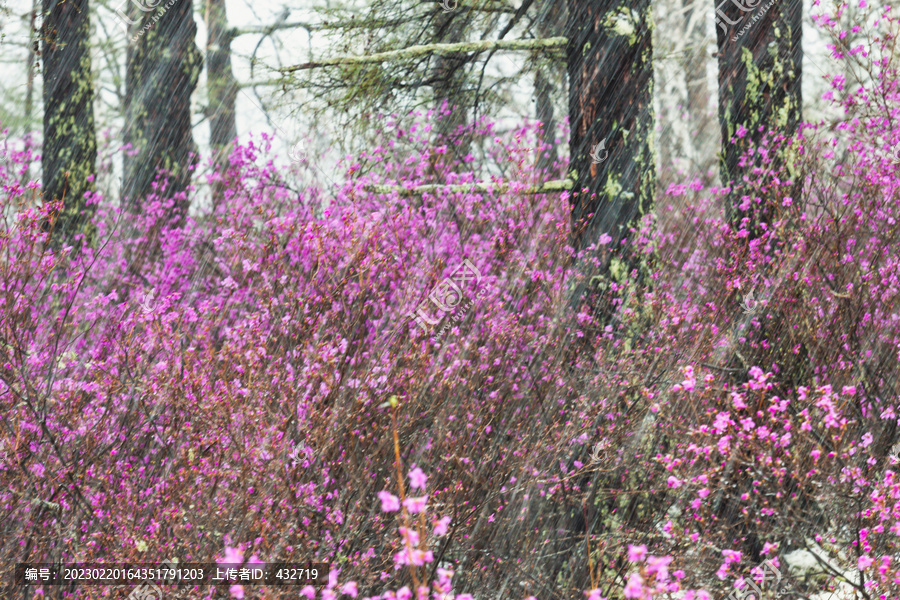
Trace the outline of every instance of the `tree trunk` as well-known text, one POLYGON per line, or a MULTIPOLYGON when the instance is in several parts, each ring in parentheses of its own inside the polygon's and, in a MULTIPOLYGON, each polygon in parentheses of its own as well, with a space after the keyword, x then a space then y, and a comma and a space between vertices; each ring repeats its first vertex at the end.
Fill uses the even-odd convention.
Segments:
MULTIPOLYGON (((544 125, 541 130, 540 141, 548 147, 539 157, 537 163, 539 171, 550 171, 552 175, 558 176, 557 172, 551 170, 558 160, 559 155, 556 141, 557 127, 553 102, 553 85, 545 70, 544 65, 539 65, 535 75, 535 89, 536 119, 544 125)), ((565 5, 560 3, 552 2, 542 11, 537 24, 538 37, 545 38, 563 35, 565 26, 565 5)))
MULTIPOLYGON (((729 0, 715 0, 719 61, 719 118, 723 144, 720 162, 720 172, 723 185, 730 185, 732 190, 727 207, 729 218, 735 230, 745 227, 753 239, 761 234, 760 224, 771 220, 771 212, 763 202, 744 211, 738 207, 747 185, 745 179, 759 163, 755 159, 742 166, 739 158, 749 148, 759 143, 763 138, 760 128, 792 136, 801 119, 802 3, 798 0, 779 2, 770 0, 729 0)), ((776 156, 773 166, 777 168, 785 164, 783 155, 776 156)), ((798 196, 800 189, 798 183, 794 194, 798 196)))
MULTIPOLYGON (((236 100, 238 87, 232 69, 230 44, 233 37, 228 26, 226 8, 224 0, 207 0, 205 18, 209 32, 207 49, 208 105, 210 125, 210 144, 213 152, 216 169, 221 173, 227 168, 233 141, 237 136, 236 123, 236 100)), ((213 201, 216 205, 223 199, 225 183, 217 181, 213 187, 213 201)))
MULTIPOLYGON (((461 52, 449 54, 441 54, 436 57, 435 65, 432 75, 435 107, 440 111, 446 101, 447 109, 453 111, 448 115, 442 115, 436 126, 436 132, 448 145, 448 149, 453 152, 456 159, 461 161, 468 153, 470 146, 470 135, 460 136, 457 131, 468 123, 467 110, 469 102, 466 96, 465 86, 466 82, 466 66, 472 56, 468 53, 461 52)), ((468 20, 458 11, 441 13, 435 20, 435 43, 458 43, 463 41, 468 20)))
MULTIPOLYGON (((36 57, 39 53, 39 43, 35 36, 35 27, 37 12, 41 8, 39 0, 33 0, 29 24, 29 47, 26 62, 26 70, 27 76, 24 112, 25 134, 26 143, 30 148, 32 139, 33 100, 34 94, 34 78, 35 70, 34 65, 36 57)), ((20 184, 23 188, 27 183, 31 181, 31 165, 27 164, 20 180, 20 184)))
POLYGON ((93 112, 93 84, 89 46, 90 28, 88 0, 43 0, 42 52, 43 62, 44 141, 42 151, 43 181, 43 198, 45 202, 63 200, 63 206, 56 218, 52 233, 54 244, 73 242, 76 235, 85 234, 89 242, 92 235, 90 219, 94 209, 85 205, 84 193, 93 190, 97 153, 93 112))
POLYGON ((568 34, 567 58, 569 85, 570 151, 570 177, 575 183, 572 196, 573 246, 577 252, 598 242, 603 234, 612 239, 598 251, 601 277, 624 285, 635 268, 643 274, 645 265, 634 251, 630 229, 652 210, 656 175, 653 151, 654 121, 653 107, 652 20, 650 0, 627 2, 623 0, 568 0, 568 34))
MULTIPOLYGON (((164 191, 166 198, 186 192, 197 157, 197 148, 192 136, 190 101, 202 67, 202 57, 194 41, 196 29, 190 0, 176 0, 168 9, 162 4, 144 15, 134 36, 128 63, 125 106, 126 120, 125 140, 138 153, 125 162, 125 181, 123 187, 123 199, 132 210, 139 210, 140 204, 151 191, 158 170, 163 170, 168 181, 164 191)), ((183 194, 177 201, 174 218, 179 219, 186 215, 188 202, 183 194)))
POLYGON ((707 61, 709 56, 706 46, 704 33, 706 22, 703 18, 695 18, 696 7, 699 0, 682 0, 684 10, 685 34, 688 38, 688 50, 684 53, 683 66, 685 73, 685 84, 687 96, 687 106, 691 119, 694 132, 706 120, 706 116, 709 105, 709 89, 707 85, 707 61))

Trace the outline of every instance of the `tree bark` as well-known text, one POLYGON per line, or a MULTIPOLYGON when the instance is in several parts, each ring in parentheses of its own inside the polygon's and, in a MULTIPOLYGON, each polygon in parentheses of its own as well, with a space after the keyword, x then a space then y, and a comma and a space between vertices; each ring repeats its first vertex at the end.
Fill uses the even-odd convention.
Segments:
POLYGON ((612 239, 599 253, 601 264, 600 275, 624 285, 635 268, 642 273, 646 267, 634 251, 630 230, 652 211, 656 174, 653 150, 654 116, 652 105, 653 80, 652 61, 652 18, 650 0, 627 2, 623 0, 568 0, 568 26, 567 67, 569 82, 570 154, 570 178, 575 182, 572 198, 572 243, 576 252, 596 243, 604 233, 612 239), (601 160, 592 159, 592 151, 601 160))
MULTIPOLYGON (((789 137, 794 133, 801 119, 802 3, 798 0, 714 0, 719 54, 719 118, 723 144, 720 162, 720 173, 723 185, 730 185, 732 189, 727 206, 730 221, 735 229, 746 227, 752 239, 762 234, 760 224, 771 220, 771 213, 764 200, 744 211, 738 207, 754 167, 759 165, 759 159, 740 165, 740 158, 745 151, 762 141, 764 132, 773 131, 789 137)), ((774 167, 788 166, 781 152, 774 159, 774 167)), ((800 189, 798 184, 793 194, 799 195, 800 189)))
POLYGON ((190 183, 190 176, 197 159, 197 148, 192 136, 190 103, 202 66, 202 57, 194 41, 196 29, 190 0, 173 0, 172 6, 161 5, 143 15, 134 37, 128 64, 125 106, 126 120, 125 141, 132 145, 137 154, 125 161, 125 181, 123 187, 123 199, 132 210, 139 210, 140 204, 153 190, 152 185, 159 169, 165 172, 168 183, 164 191, 166 198, 182 194, 177 203, 174 218, 179 219, 186 215, 188 202, 184 194, 190 183))
MULTIPOLYGON (((227 167, 233 141, 237 136, 236 121, 236 100, 238 88, 232 69, 230 44, 233 36, 228 26, 226 8, 224 0, 207 0, 205 18, 209 32, 207 48, 208 107, 210 124, 210 143, 214 156, 214 164, 221 174, 227 167)), ((217 181, 213 187, 213 203, 218 204, 224 197, 225 182, 217 181)))
POLYGON ((43 64, 44 141, 42 151, 43 181, 43 198, 45 202, 62 200, 63 205, 56 217, 51 236, 54 244, 74 242, 75 235, 84 233, 89 243, 92 236, 91 217, 94 209, 86 205, 84 194, 94 189, 93 178, 96 173, 97 150, 93 112, 93 81, 91 69, 89 5, 88 0, 43 0, 42 52, 43 64))
MULTIPOLYGON (((441 115, 435 129, 438 136, 446 142, 449 148, 460 162, 467 154, 470 144, 470 136, 459 136, 457 132, 468 123, 467 110, 469 103, 466 97, 466 66, 473 56, 464 52, 438 54, 432 73, 434 98, 434 106, 439 111, 443 109, 445 104, 449 114, 441 115)), ((441 12, 435 20, 435 41, 439 43, 460 43, 463 39, 469 20, 458 12, 441 12)))
MULTIPOLYGON (((535 74, 535 117, 542 125, 540 140, 548 148, 538 157, 537 166, 540 171, 551 171, 558 160, 559 154, 556 141, 557 127, 553 102, 553 85, 543 65, 539 65, 535 74)), ((543 9, 537 24, 538 35, 543 38, 557 36, 565 32, 565 4, 552 2, 543 9)), ((550 173, 558 175, 555 171, 550 173)))

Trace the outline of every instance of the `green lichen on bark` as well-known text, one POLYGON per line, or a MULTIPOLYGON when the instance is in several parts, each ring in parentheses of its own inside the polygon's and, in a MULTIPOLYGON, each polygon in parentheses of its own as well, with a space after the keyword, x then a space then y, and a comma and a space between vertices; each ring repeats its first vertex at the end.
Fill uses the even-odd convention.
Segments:
POLYGON ((585 294, 604 293, 612 281, 619 285, 619 299, 627 299, 651 271, 650 258, 636 247, 632 233, 653 210, 656 180, 653 140, 654 134, 652 44, 653 30, 650 0, 635 3, 613 0, 571 1, 569 5, 569 19, 567 56, 570 89, 569 93, 571 177, 575 183, 572 199, 573 247, 578 251, 598 242, 604 234, 612 239, 598 250, 599 270, 583 260, 577 267, 588 285, 576 288, 574 296, 577 302, 585 294), (591 153, 602 142, 606 151, 591 153))
POLYGON ((63 205, 52 226, 52 239, 55 244, 74 243, 76 235, 83 234, 88 242, 92 240, 94 231, 91 223, 94 207, 86 205, 85 193, 94 191, 93 177, 96 173, 97 150, 93 112, 93 85, 90 54, 90 25, 88 0, 43 0, 42 50, 44 82, 43 90, 44 112, 44 139, 42 151, 43 183, 43 201, 48 202, 62 201, 63 205))
MULTIPOLYGON (((795 1, 761 4, 760 0, 741 5, 735 0, 723 3, 717 0, 716 8, 725 16, 717 26, 719 53, 719 117, 723 143, 720 159, 720 173, 723 184, 731 184, 732 190, 727 206, 730 222, 738 229, 746 217, 750 237, 756 237, 761 233, 760 224, 771 219, 765 200, 747 210, 738 209, 741 199, 753 187, 749 177, 754 167, 762 164, 758 158, 741 165, 740 158, 742 154, 762 141, 765 133, 770 132, 791 136, 802 119, 801 72, 802 49, 801 42, 801 5, 795 1)), ((773 167, 793 169, 790 150, 786 148, 774 155, 773 167)), ((796 185, 792 195, 798 196, 801 190, 796 185)))

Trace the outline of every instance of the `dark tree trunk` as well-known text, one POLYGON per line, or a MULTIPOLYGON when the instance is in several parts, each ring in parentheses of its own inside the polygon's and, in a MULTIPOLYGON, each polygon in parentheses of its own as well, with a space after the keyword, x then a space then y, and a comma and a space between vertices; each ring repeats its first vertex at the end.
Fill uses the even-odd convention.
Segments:
MULTIPOLYGON (((548 147, 539 157, 537 163, 538 169, 542 171, 549 171, 558 160, 559 155, 556 141, 557 127, 553 102, 554 85, 548 75, 548 69, 543 65, 539 65, 535 75, 535 100, 536 106, 535 115, 537 120, 543 124, 540 137, 542 143, 548 147)), ((544 8, 539 16, 537 27, 539 37, 547 38, 565 35, 565 4, 556 2, 551 2, 544 8)))
MULTIPOLYGON (((460 128, 468 123, 468 108, 470 103, 466 95, 466 67, 471 57, 466 53, 437 55, 432 75, 435 107, 440 110, 445 101, 452 114, 441 117, 436 126, 436 132, 441 136, 456 159, 460 160, 468 154, 471 136, 458 134, 460 128)), ((460 10, 450 12, 443 12, 435 19, 435 43, 453 43, 463 41, 468 20, 460 10)))
POLYGON ((547 147, 539 156, 537 164, 539 171, 550 171, 558 160, 558 151, 555 139, 557 125, 555 120, 552 93, 553 88, 542 70, 538 70, 535 75, 535 86, 536 118, 542 125, 540 140, 547 147))
MULTIPOLYGON (((228 25, 225 0, 207 0, 205 18, 209 31, 207 51, 208 103, 208 113, 210 121, 210 144, 213 152, 216 167, 221 173, 227 166, 233 142, 237 135, 235 109, 238 86, 233 74, 230 47, 232 35, 228 25)), ((217 204, 223 199, 225 182, 215 182, 213 189, 213 201, 217 204)))
MULTIPOLYGON (((771 0, 714 0, 716 4, 716 20, 719 55, 719 118, 723 144, 720 162, 720 173, 723 184, 732 186, 732 191, 727 206, 730 222, 738 230, 744 218, 748 219, 746 226, 751 238, 759 237, 761 230, 759 224, 771 220, 771 214, 764 200, 746 210, 738 209, 748 177, 758 163, 754 160, 741 167, 739 158, 748 148, 759 143, 764 135, 758 130, 775 131, 791 137, 801 119, 802 3, 798 0, 775 2, 771 0), (736 137, 740 127, 747 131, 742 137, 736 137)), ((784 164, 784 156, 775 156, 775 168, 784 164)), ((801 190, 796 185, 795 196, 801 190)))
MULTIPOLYGON (((138 38, 133 43, 128 61, 125 107, 126 119, 125 141, 132 145, 137 154, 125 161, 125 179, 123 187, 123 197, 132 210, 138 211, 142 202, 150 192, 158 170, 163 170, 168 183, 164 191, 167 198, 186 191, 189 185, 192 168, 197 162, 197 149, 192 136, 190 101, 202 67, 202 57, 194 41, 196 29, 190 0, 175 0, 167 10, 164 4, 145 14, 133 33, 138 38)), ((174 217, 183 217, 187 211, 187 199, 180 199, 174 217)))
POLYGON ((56 218, 52 233, 53 243, 72 243, 77 234, 85 234, 89 243, 92 235, 90 218, 94 210, 87 206, 84 197, 85 193, 93 190, 93 177, 96 173, 97 150, 93 113, 93 84, 90 56, 90 28, 88 0, 43 0, 42 7, 44 17, 42 31, 44 126, 44 139, 42 151, 43 181, 43 198, 45 202, 63 200, 63 206, 56 218))
POLYGON ((612 241, 599 252, 602 279, 611 279, 623 285, 630 279, 634 268, 643 274, 646 266, 634 250, 630 228, 638 226, 640 220, 652 211, 656 176, 655 161, 652 149, 654 132, 651 4, 649 0, 568 0, 568 26, 567 67, 569 82, 570 153, 571 177, 575 183, 572 196, 573 246, 577 252, 595 243, 606 233, 612 241))

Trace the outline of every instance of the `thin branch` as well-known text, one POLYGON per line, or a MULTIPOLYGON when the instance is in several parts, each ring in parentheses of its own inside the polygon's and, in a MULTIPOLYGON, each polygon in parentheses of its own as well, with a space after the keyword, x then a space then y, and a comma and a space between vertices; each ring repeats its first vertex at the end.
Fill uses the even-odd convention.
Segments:
MULTIPOLYGON (((432 194, 441 190, 451 193, 464 193, 471 192, 484 193, 494 191, 502 192, 509 189, 510 183, 473 182, 468 184, 451 185, 431 184, 409 188, 401 186, 381 185, 371 185, 363 187, 365 191, 382 194, 396 193, 403 198, 428 193, 432 194)), ((571 189, 573 182, 568 180, 554 180, 520 190, 521 193, 530 194, 553 193, 571 189)))
POLYGON ((450 54, 464 52, 481 52, 489 50, 529 50, 561 48, 566 46, 568 40, 564 36, 544 39, 512 40, 486 40, 471 42, 419 45, 397 50, 366 55, 337 57, 293 66, 280 69, 281 72, 287 73, 329 66, 377 63, 421 57, 431 54, 450 54))

